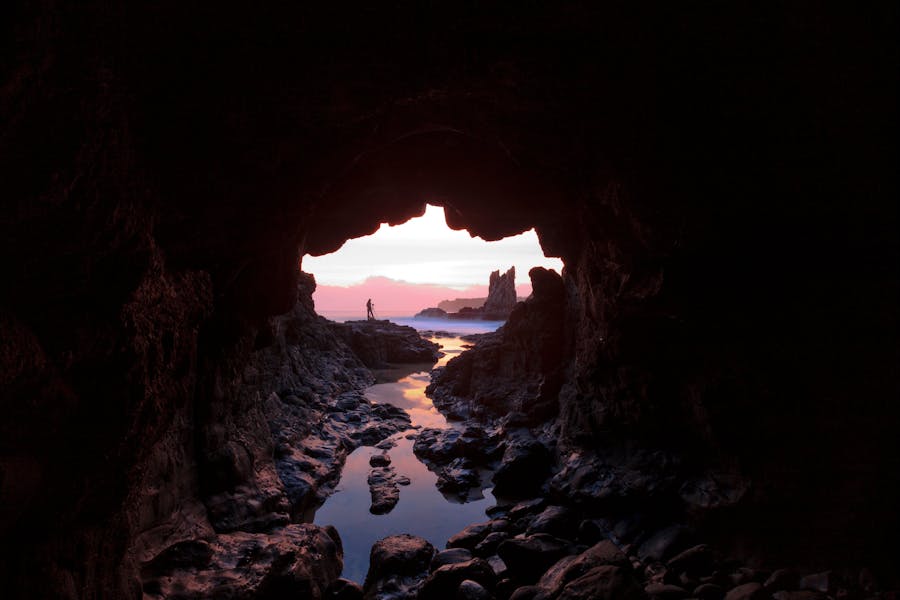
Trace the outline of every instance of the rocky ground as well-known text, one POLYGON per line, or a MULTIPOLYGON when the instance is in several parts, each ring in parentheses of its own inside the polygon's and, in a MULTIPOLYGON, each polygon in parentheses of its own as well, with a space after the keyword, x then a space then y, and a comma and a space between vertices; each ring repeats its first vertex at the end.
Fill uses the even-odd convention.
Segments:
MULTIPOLYGON (((376 380, 372 370, 409 362, 435 362, 438 346, 419 337, 413 329, 382 321, 333 323, 315 314, 310 298, 315 283, 309 275, 301 280, 300 299, 292 311, 273 320, 243 372, 239 390, 246 413, 234 416, 240 435, 206 442, 211 475, 201 491, 203 504, 176 511, 178 521, 145 533, 141 540, 142 586, 145 597, 172 598, 321 596, 342 570, 342 552, 339 534, 332 528, 300 523, 308 510, 320 504, 334 489, 347 455, 361 445, 377 445, 392 435, 411 428, 408 413, 389 404, 372 403, 362 392, 376 380), (173 539, 171 531, 183 532, 173 539)), ((403 483, 385 462, 373 470, 372 481, 381 484, 379 503, 373 502, 373 512, 391 510, 390 492, 403 483)))

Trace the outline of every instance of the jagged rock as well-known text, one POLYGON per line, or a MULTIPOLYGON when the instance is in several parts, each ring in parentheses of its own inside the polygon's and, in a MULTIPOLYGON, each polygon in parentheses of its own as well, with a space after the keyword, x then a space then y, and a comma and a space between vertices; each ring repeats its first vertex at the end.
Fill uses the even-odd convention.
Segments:
POLYGON ((508 441, 500 464, 495 471, 492 478, 495 485, 494 493, 499 496, 525 496, 538 492, 550 472, 551 460, 550 454, 546 447, 523 429, 518 436, 508 441))
POLYGON ((258 598, 280 596, 321 597, 325 590, 339 575, 342 567, 339 540, 335 531, 310 524, 293 524, 265 534, 238 532, 218 535, 209 541, 187 542, 170 547, 143 566, 142 573, 144 598, 167 598, 172 597, 200 599, 212 597, 258 598))
POLYGON ((517 298, 515 286, 515 267, 511 267, 508 271, 501 276, 499 270, 491 273, 489 281, 489 292, 483 308, 485 318, 499 320, 505 320, 509 315, 517 302, 517 298))
POLYGON ((384 320, 371 320, 369 321, 350 321, 343 323, 330 323, 332 330, 345 341, 364 364, 371 368, 385 368, 393 363, 434 363, 438 360, 439 345, 422 338, 414 328, 395 324, 384 320))
POLYGON ((440 469, 436 485, 441 492, 447 494, 452 494, 462 499, 469 497, 469 489, 476 488, 480 485, 480 478, 472 462, 465 458, 455 458, 447 466, 440 469))
POLYGON ((422 310, 415 315, 414 318, 447 318, 448 314, 447 311, 440 308, 434 307, 430 307, 422 310))

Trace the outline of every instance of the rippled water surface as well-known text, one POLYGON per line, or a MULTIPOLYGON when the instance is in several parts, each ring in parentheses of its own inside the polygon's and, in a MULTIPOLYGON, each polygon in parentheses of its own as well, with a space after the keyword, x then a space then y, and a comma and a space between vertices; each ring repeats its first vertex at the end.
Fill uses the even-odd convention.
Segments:
MULTIPOLYGON (((412 453, 413 440, 405 438, 407 434, 414 434, 416 430, 412 429, 392 437, 398 445, 388 451, 398 476, 407 476, 411 481, 410 485, 400 487, 400 500, 394 509, 386 515, 374 515, 369 512, 370 496, 367 480, 370 456, 382 451, 371 447, 361 447, 349 455, 336 491, 316 512, 314 522, 321 525, 334 525, 339 531, 344 547, 344 570, 342 576, 362 583, 368 568, 369 552, 375 541, 391 534, 408 533, 426 538, 437 548, 442 549, 448 538, 470 524, 485 520, 485 509, 495 502, 489 488, 483 490, 484 497, 464 504, 448 500, 434 487, 438 477, 426 468, 412 453)), ((388 402, 409 412, 413 426, 445 428, 452 426, 434 407, 424 391, 430 380, 428 371, 417 371, 393 383, 376 384, 366 390, 366 395, 375 402, 388 402)), ((430 339, 442 345, 446 355, 439 361, 438 367, 461 352, 465 343, 459 337, 430 339)))

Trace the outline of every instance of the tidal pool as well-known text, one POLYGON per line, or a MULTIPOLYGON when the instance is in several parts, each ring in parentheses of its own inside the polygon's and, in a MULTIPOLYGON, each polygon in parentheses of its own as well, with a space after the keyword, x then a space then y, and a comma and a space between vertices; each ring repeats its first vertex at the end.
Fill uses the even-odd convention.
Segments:
MULTIPOLYGON (((343 542, 344 560, 343 577, 363 583, 368 568, 370 547, 378 540, 389 535, 407 533, 427 538, 437 549, 443 549, 448 538, 470 524, 486 520, 485 509, 494 503, 488 478, 482 478, 483 498, 461 503, 447 499, 434 487, 438 477, 416 458, 412 449, 414 440, 405 438, 409 434, 416 434, 415 428, 391 437, 396 446, 388 450, 397 475, 409 477, 411 484, 400 488, 400 501, 389 514, 373 515, 369 511, 371 501, 367 479, 370 469, 369 458, 382 450, 371 447, 362 447, 349 454, 336 490, 315 513, 313 523, 336 526, 343 542)), ((376 384, 366 390, 367 397, 376 402, 388 402, 409 412, 413 427, 449 428, 453 426, 435 408, 425 394, 425 388, 430 381, 429 371, 420 370, 412 373, 393 383, 376 384)), ((445 354, 435 366, 440 366, 464 350, 465 342, 457 337, 447 338, 429 338, 442 345, 445 354)))

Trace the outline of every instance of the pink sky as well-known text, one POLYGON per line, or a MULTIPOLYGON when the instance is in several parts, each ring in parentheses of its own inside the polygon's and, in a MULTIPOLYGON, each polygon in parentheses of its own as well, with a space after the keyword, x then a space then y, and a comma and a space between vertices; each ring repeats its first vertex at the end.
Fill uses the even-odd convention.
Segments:
MULTIPOLYGON (((350 286, 318 285, 313 297, 318 313, 323 314, 348 312, 361 315, 365 315, 365 302, 370 297, 375 305, 376 316, 411 316, 424 308, 436 306, 439 301, 460 298, 486 297, 488 290, 487 284, 472 286, 463 290, 431 284, 417 284, 394 280, 383 276, 368 277, 363 283, 350 286)), ((528 296, 531 292, 531 283, 520 283, 516 287, 518 296, 528 296)))

